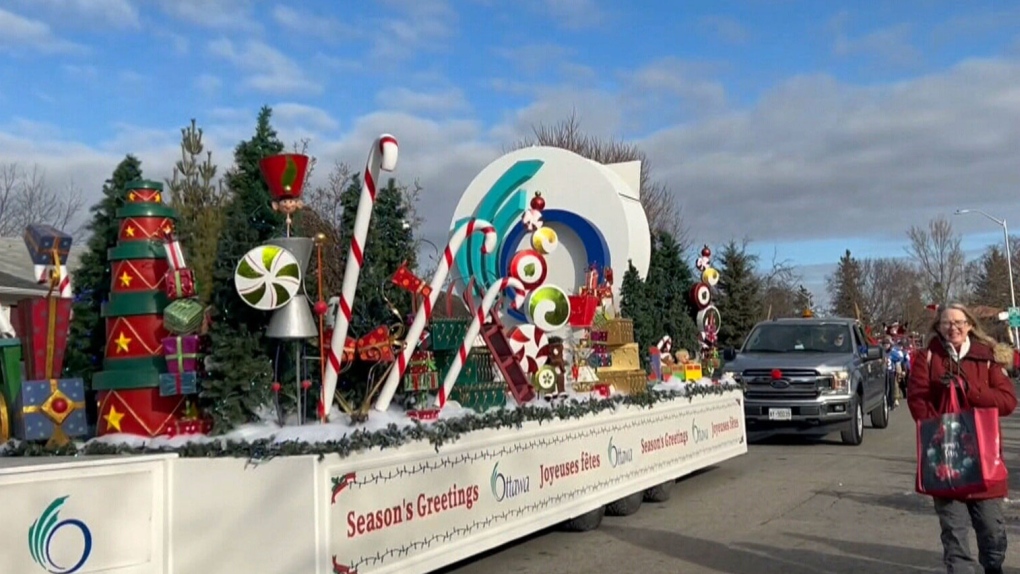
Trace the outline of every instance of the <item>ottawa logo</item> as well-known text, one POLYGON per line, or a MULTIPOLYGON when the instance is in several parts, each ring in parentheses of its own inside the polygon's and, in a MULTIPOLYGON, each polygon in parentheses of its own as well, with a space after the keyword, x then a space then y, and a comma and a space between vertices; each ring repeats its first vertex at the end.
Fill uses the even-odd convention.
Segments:
POLYGON ((521 478, 505 475, 497 469, 499 463, 495 463, 490 480, 490 485, 492 493, 497 502, 501 502, 505 499, 512 499, 517 497, 530 491, 530 476, 525 476, 521 478))
MULTIPOLYGON (((30 527, 28 533, 29 550, 33 560, 44 570, 52 574, 72 574, 79 571, 85 564, 90 556, 92 548, 92 534, 85 522, 75 519, 60 520, 59 513, 69 496, 64 496, 53 501, 30 527), (54 537, 64 528, 76 529, 82 538, 80 555, 72 566, 63 566, 55 562, 51 552, 51 546, 54 541, 54 537)), ((68 537, 61 537, 66 542, 68 537)))
POLYGON ((608 457, 610 464, 613 468, 629 463, 633 460, 633 449, 623 449, 616 447, 613 443, 613 439, 611 436, 608 448, 608 457))

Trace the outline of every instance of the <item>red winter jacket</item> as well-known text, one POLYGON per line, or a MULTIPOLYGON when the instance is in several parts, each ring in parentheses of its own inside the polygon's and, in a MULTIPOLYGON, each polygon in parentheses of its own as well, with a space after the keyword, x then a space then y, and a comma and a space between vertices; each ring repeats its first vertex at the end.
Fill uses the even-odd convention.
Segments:
MULTIPOLYGON (((1001 417, 1010 416, 1017 406, 1017 399, 1013 382, 1008 376, 1004 367, 997 359, 997 350, 972 338, 970 347, 966 355, 960 362, 960 371, 967 384, 965 396, 961 400, 961 405, 964 409, 973 408, 996 408, 1001 417)), ((931 341, 926 349, 919 349, 912 361, 907 392, 907 398, 909 409, 915 421, 938 418, 944 405, 948 404, 948 389, 942 381, 949 369, 951 359, 937 336, 931 341), (927 356, 930 350, 931 356, 930 363, 927 356)), ((1007 497, 1007 489, 1004 484, 1002 488, 965 497, 969 500, 999 498, 1007 497)))

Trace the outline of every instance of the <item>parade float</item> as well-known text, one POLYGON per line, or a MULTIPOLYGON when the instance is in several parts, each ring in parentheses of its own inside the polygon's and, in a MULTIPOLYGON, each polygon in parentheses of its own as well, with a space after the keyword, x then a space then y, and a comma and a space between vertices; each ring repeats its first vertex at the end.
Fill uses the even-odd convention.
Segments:
POLYGON ((394 309, 394 322, 355 333, 353 316, 379 178, 397 167, 397 141, 385 134, 373 142, 365 170, 340 294, 322 293, 322 237, 293 236, 290 216, 299 210, 308 158, 295 153, 265 157, 260 166, 275 210, 287 217, 280 236, 254 246, 236 263, 232 287, 243 304, 266 315, 262 335, 278 349, 266 419, 215 436, 203 403, 203 382, 208 375, 201 335, 208 319, 175 229, 175 213, 162 202, 162 184, 142 180, 125 186, 117 245, 109 251, 112 285, 102 313, 107 343, 102 369, 90 381, 98 403, 97 438, 87 437, 83 380, 58 377, 69 309, 69 277, 60 263, 72 239, 52 229, 31 228, 25 240, 51 296, 17 305, 17 338, 0 344, 3 433, 12 437, 0 459, 0 507, 5 510, 0 546, 16 572, 196 572, 327 573, 428 572, 556 524, 578 531, 597 527, 603 516, 635 513, 643 500, 665 501, 676 478, 747 452, 741 392, 731 381, 710 378, 719 315, 709 298, 718 277, 704 252, 697 265, 703 276, 692 292, 703 342, 696 371, 688 354, 672 367, 669 333, 655 347, 650 371, 643 367, 632 321, 620 314, 620 287, 614 282, 613 267, 647 272, 651 247, 649 228, 638 197, 639 162, 604 166, 561 149, 533 146, 496 159, 471 182, 453 213, 450 238, 433 278, 420 278, 406 265, 392 270, 392 288, 411 292, 411 309, 394 309), (370 363, 366 380, 346 381, 351 364, 370 363), (345 393, 352 383, 363 391, 355 399, 345 393))

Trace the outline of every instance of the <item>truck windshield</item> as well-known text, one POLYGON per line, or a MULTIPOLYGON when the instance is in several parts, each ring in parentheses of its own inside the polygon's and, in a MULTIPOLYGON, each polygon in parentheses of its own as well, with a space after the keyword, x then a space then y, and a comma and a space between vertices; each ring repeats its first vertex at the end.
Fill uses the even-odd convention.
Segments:
POLYGON ((743 352, 772 353, 799 352, 832 353, 849 353, 852 349, 850 329, 844 324, 830 323, 798 324, 768 323, 757 326, 750 334, 743 348, 743 352))

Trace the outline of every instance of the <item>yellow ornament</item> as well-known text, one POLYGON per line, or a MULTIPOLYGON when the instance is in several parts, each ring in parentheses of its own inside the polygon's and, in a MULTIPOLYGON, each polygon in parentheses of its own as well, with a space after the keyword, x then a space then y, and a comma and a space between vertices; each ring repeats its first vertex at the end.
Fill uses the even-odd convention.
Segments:
POLYGON ((552 253, 558 246, 558 237, 556 231, 548 227, 543 227, 534 231, 532 235, 532 245, 535 250, 545 255, 552 253))
POLYGON ((710 286, 716 286, 718 283, 720 278, 719 273, 715 268, 709 267, 703 270, 702 281, 710 286))

